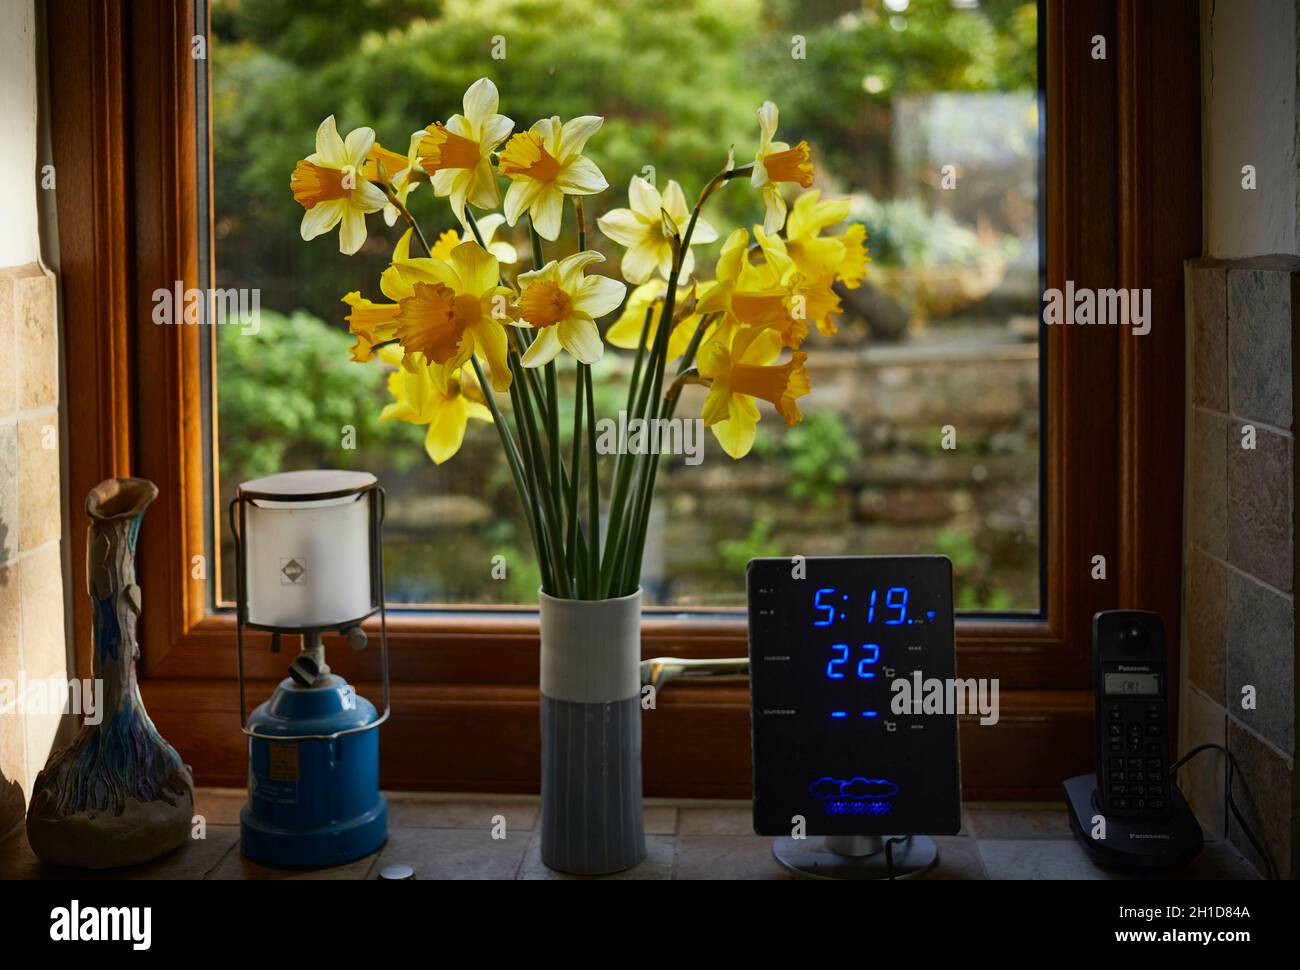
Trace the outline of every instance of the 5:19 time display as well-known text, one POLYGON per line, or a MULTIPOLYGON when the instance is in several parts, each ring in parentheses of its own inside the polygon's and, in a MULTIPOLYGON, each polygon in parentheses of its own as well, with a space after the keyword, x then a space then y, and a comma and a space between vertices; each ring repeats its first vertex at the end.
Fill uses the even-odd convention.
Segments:
MULTIPOLYGON (((886 626, 904 625, 907 621, 907 611, 909 588, 905 586, 896 586, 886 589, 882 602, 879 588, 871 588, 866 610, 866 622, 870 624, 876 622, 878 612, 886 626)), ((848 619, 851 599, 847 593, 842 594, 834 587, 825 587, 817 590, 814 597, 814 609, 822 616, 812 622, 814 627, 829 627, 840 621, 848 619), (838 593, 841 604, 835 602, 838 593)))

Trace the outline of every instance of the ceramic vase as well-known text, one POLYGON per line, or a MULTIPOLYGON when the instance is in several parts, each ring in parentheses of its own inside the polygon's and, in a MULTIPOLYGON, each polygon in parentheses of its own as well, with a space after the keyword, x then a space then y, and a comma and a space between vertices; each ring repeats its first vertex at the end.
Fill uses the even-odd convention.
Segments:
POLYGON ((91 521, 87 542, 88 585, 93 607, 93 676, 102 686, 102 702, 94 717, 87 717, 72 744, 53 755, 35 782, 27 819, 28 842, 39 857, 49 864, 99 869, 141 863, 175 849, 188 839, 194 814, 193 780, 176 751, 161 737, 144 708, 138 689, 136 670, 139 653, 136 631, 141 608, 140 588, 135 583, 135 550, 142 517, 159 492, 153 482, 132 478, 104 480, 87 495, 86 511, 91 521))
POLYGON ((641 591, 618 599, 589 601, 557 599, 540 592, 541 656, 541 858, 548 867, 571 874, 594 875, 619 871, 638 864, 646 855, 642 799, 640 673, 641 591))

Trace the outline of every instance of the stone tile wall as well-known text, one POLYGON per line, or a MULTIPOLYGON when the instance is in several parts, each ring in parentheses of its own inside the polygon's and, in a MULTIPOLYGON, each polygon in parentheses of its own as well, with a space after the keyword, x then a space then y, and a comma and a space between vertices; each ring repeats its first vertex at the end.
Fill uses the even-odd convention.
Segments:
POLYGON ((37 678, 68 678, 64 624, 57 317, 53 276, 36 264, 0 270, 0 834, 23 818, 27 796, 38 771, 43 767, 59 726, 60 714, 31 703, 24 688, 37 678))
MULTIPOLYGON (((1294 522, 1293 345, 1300 306, 1300 257, 1262 257, 1231 261, 1201 260, 1187 264, 1189 347, 1186 502, 1183 583, 1184 621, 1181 752, 1208 742, 1227 746, 1241 770, 1233 783, 1234 799, 1285 877, 1297 875, 1297 792, 1295 728, 1296 658, 1294 594, 1294 522)), ((1217 836, 1226 836, 1258 865, 1262 862, 1236 822, 1225 818, 1226 763, 1223 755, 1207 751, 1183 770, 1179 782, 1205 827, 1217 836)))

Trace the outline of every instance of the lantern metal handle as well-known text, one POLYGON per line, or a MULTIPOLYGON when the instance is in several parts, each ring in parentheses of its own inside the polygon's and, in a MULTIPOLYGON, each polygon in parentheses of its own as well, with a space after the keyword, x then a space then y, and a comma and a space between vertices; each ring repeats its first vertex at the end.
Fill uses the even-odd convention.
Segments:
MULTIPOLYGON (((237 588, 236 619, 237 663, 239 687, 241 729, 245 735, 272 742, 314 741, 334 741, 344 736, 374 730, 389 719, 391 713, 388 648, 382 546, 382 525, 386 510, 386 492, 375 482, 357 492, 358 498, 372 491, 377 497, 371 508, 371 548, 374 565, 372 579, 377 589, 376 606, 368 613, 352 622, 313 629, 306 628, 281 631, 301 634, 335 632, 357 625, 378 613, 380 622, 382 713, 371 723, 326 734, 274 735, 264 733, 248 726, 243 645, 243 629, 246 624, 246 579, 242 551, 242 540, 245 524, 244 501, 259 497, 255 494, 243 495, 237 491, 229 506, 228 514, 236 555, 236 582, 237 588)), ((302 501, 339 497, 336 493, 299 496, 302 501)), ((274 500, 284 501, 282 496, 266 496, 274 500)))

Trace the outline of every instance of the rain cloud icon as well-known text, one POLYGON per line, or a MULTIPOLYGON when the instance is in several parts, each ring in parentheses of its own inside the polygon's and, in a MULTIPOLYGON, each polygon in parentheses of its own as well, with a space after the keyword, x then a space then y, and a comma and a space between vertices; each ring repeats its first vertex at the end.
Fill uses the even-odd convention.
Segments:
POLYGON ((846 781, 823 775, 809 787, 809 794, 820 799, 835 798, 864 799, 879 799, 890 798, 899 791, 898 785, 886 779, 872 779, 856 776, 846 781))

